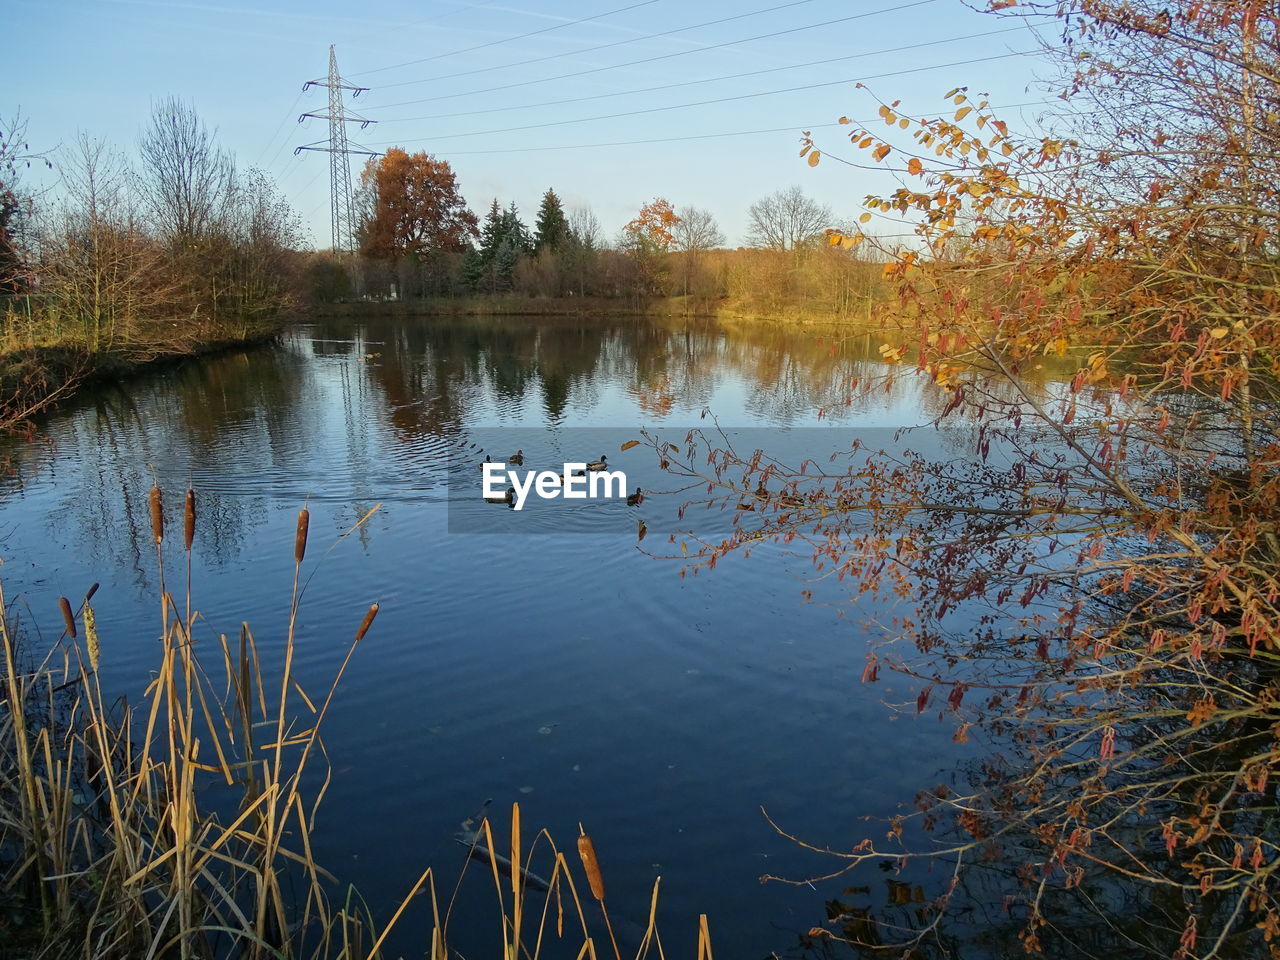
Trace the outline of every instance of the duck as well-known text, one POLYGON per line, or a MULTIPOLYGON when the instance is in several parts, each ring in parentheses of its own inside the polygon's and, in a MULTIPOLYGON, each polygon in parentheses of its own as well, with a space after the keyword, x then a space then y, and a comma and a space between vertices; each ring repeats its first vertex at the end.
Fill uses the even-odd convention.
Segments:
POLYGON ((635 506, 641 504, 643 501, 643 495, 641 487, 637 487, 635 493, 628 495, 626 499, 627 506, 635 506))
POLYGON ((599 460, 591 461, 586 464, 586 469, 590 471, 602 471, 607 469, 606 455, 602 454, 599 460))
POLYGON ((515 454, 507 458, 508 462, 516 466, 522 466, 524 461, 523 453, 522 450, 517 450, 515 454))
POLYGON ((486 455, 484 462, 480 466, 483 471, 484 464, 492 463, 493 462, 490 456, 486 455))
POLYGON ((500 503, 513 504, 515 497, 513 488, 507 488, 503 494, 490 496, 486 495, 484 498, 486 502, 493 503, 500 503))

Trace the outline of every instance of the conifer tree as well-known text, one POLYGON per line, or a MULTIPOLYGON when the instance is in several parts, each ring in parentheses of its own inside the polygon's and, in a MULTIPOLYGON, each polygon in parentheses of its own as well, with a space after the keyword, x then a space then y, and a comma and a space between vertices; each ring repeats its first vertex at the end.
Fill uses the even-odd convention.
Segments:
POLYGON ((556 253, 568 242, 570 231, 569 224, 559 197, 552 189, 548 189, 544 195, 539 209, 535 226, 534 252, 538 253, 545 249, 556 253))

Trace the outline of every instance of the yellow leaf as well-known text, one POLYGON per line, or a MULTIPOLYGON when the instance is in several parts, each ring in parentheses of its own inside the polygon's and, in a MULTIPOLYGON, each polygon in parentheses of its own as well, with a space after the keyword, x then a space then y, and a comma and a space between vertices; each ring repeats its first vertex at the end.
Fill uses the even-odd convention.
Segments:
POLYGON ((900 128, 905 130, 909 127, 910 123, 909 119, 904 117, 899 120, 899 124, 900 128))
POLYGON ((1214 339, 1220 339, 1225 337, 1228 332, 1228 328, 1224 327, 1218 327, 1209 331, 1209 335, 1214 339))
POLYGON ((847 125, 851 123, 850 119, 845 116, 839 117, 838 123, 842 125, 847 125))
POLYGON ((908 163, 908 172, 912 175, 919 175, 923 169, 923 165, 919 159, 912 157, 908 163))
POLYGON ((885 118, 889 117, 891 114, 889 107, 885 105, 881 105, 879 108, 878 113, 880 117, 885 118))
POLYGON ((810 167, 815 167, 820 163, 821 153, 817 150, 813 150, 808 156, 807 162, 810 167))
POLYGON ((859 223, 865 223, 869 222, 872 218, 872 214, 868 212, 862 214, 859 218, 859 223))
POLYGON ((635 447, 639 445, 640 441, 636 440, 631 440, 621 445, 620 450, 622 451, 626 451, 635 447))
POLYGON ((891 149, 890 144, 881 144, 873 153, 873 159, 878 162, 884 159, 889 153, 891 149))
POLYGON ((957 123, 962 120, 972 111, 972 107, 965 106, 956 112, 954 118, 957 123))

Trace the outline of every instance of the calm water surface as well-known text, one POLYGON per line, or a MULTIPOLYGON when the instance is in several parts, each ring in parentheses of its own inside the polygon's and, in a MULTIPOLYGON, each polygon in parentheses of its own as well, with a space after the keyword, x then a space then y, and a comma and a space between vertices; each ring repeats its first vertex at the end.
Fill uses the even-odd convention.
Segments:
MULTIPOLYGON (((774 834, 760 808, 797 834, 845 849, 862 836, 862 814, 886 814, 953 768, 952 729, 935 718, 895 715, 882 701, 909 698, 910 690, 858 684, 867 640, 858 611, 841 618, 836 585, 806 582, 808 563, 770 549, 724 562, 713 574, 680 579, 678 565, 639 553, 633 534, 514 536, 448 533, 445 476, 477 432, 498 427, 544 430, 550 443, 579 427, 618 428, 621 443, 639 427, 694 423, 707 407, 727 426, 860 428, 918 423, 939 399, 913 386, 818 421, 817 412, 851 377, 880 372, 874 338, 850 338, 835 347, 811 333, 632 320, 513 318, 488 321, 358 321, 300 327, 279 346, 222 356, 89 394, 45 423, 38 442, 12 447, 0 515, 6 592, 49 631, 59 594, 77 597, 95 580, 105 685, 136 696, 156 659, 155 557, 146 524, 146 493, 154 477, 174 505, 190 481, 201 500, 193 583, 201 637, 234 636, 246 620, 266 651, 278 648, 287 616, 296 510, 308 499, 312 515, 298 670, 309 692, 323 692, 369 602, 380 601, 382 612, 342 685, 325 737, 335 775, 319 820, 317 858, 385 914, 428 863, 455 878, 466 854, 452 836, 487 797, 498 820, 519 800, 527 825, 544 825, 570 850, 580 821, 592 833, 605 868, 612 912, 642 922, 654 876, 663 876, 662 923, 669 954, 692 952, 698 912, 708 912, 718 957, 757 957, 794 952, 799 935, 824 919, 823 904, 852 881, 794 887, 757 882, 763 872, 802 878, 833 865, 774 834), (326 556, 325 549, 377 503, 379 512, 326 556)), ((466 943, 477 923, 496 930, 488 881, 469 870, 455 916, 455 939, 466 943)), ((884 874, 872 870, 868 906, 886 899, 884 874)), ((171 543, 170 569, 181 569, 180 543, 171 543)), ((412 917, 405 936, 422 934, 412 917)))

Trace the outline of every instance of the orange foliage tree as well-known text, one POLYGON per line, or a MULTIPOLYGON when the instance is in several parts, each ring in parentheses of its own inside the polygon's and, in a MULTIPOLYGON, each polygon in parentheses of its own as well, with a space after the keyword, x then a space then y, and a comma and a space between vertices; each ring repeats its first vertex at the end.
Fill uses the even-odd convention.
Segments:
POLYGON ((368 257, 393 259, 408 255, 421 257, 438 252, 463 252, 477 233, 478 219, 467 207, 458 187, 455 175, 448 163, 424 152, 409 154, 399 148, 390 148, 382 157, 369 159, 361 175, 362 221, 359 227, 362 251, 368 257))
POLYGON ((670 202, 659 197, 641 207, 638 216, 626 224, 623 229, 636 243, 663 252, 669 251, 674 245, 676 240, 674 229, 681 221, 670 202))
MULTIPOLYGON (((816 928, 814 936, 863 948, 892 942, 920 954, 948 952, 942 918, 961 915, 976 863, 989 864, 1023 950, 1056 956, 1280 957, 1280 414, 1280 18, 1275 5, 1243 0, 998 3, 1003 15, 1061 18, 1067 90, 1074 103, 1060 136, 1019 138, 983 98, 955 89, 943 117, 880 102, 875 124, 847 123, 858 159, 897 172, 899 189, 867 199, 863 222, 883 214, 915 223, 916 243, 882 252, 893 301, 884 311, 886 382, 853 384, 856 392, 920 376, 945 398, 934 423, 962 426, 973 459, 945 463, 857 448, 842 462, 787 466, 704 437, 709 452, 657 444, 667 468, 707 482, 710 498, 747 507, 731 535, 702 541, 699 566, 770 541, 807 545, 818 570, 858 584, 859 593, 910 599, 912 611, 886 623, 861 675, 870 684, 892 669, 915 679, 919 711, 937 703, 955 722, 958 742, 984 732, 996 745, 963 788, 943 784, 920 792, 914 813, 836 853, 835 875, 872 861, 907 869, 915 859, 953 863, 933 908, 911 902, 897 918, 816 928), (1064 383, 1043 384, 1049 362, 1072 367, 1064 383)), ((875 246, 874 238, 857 231, 829 234, 832 245, 875 246)), ((808 163, 838 159, 806 136, 808 163)))

